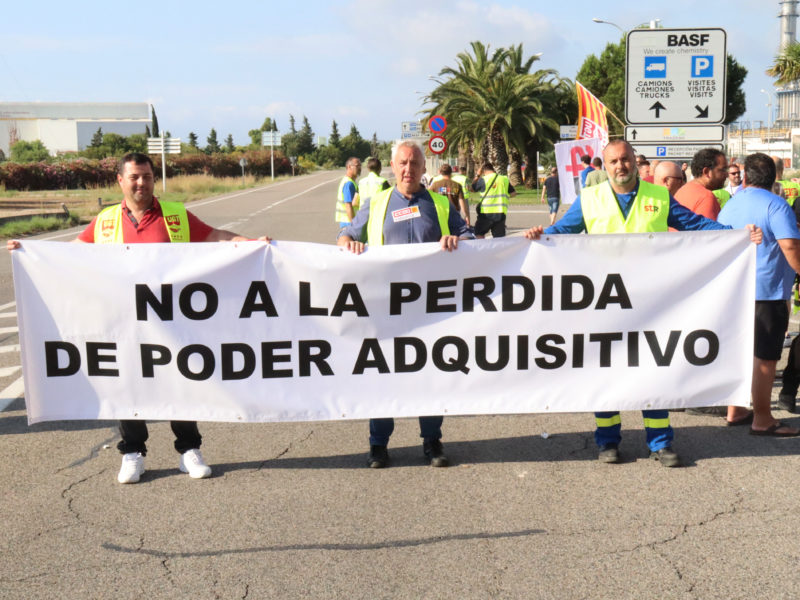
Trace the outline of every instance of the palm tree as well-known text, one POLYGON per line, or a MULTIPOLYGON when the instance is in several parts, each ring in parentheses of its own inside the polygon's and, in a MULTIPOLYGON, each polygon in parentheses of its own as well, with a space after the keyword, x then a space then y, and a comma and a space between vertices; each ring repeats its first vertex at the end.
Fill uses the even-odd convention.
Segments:
POLYGON ((800 80, 800 43, 795 42, 786 46, 775 59, 772 67, 766 71, 767 74, 777 78, 775 83, 778 85, 785 85, 795 81, 800 80))

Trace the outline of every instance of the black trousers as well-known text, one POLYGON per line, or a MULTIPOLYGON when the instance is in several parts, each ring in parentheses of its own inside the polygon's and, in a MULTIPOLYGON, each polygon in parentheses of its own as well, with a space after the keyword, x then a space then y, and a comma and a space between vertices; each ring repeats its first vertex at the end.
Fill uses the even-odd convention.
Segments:
POLYGON ((800 348, 798 348, 798 340, 800 340, 800 336, 795 336, 791 345, 787 363, 783 372, 781 395, 786 395, 797 396, 798 388, 800 385, 800 348))
MULTIPOLYGON (((148 437, 148 429, 144 420, 120 420, 119 430, 122 440, 116 445, 121 454, 139 452, 146 456, 146 441, 148 437)), ((200 448, 202 439, 195 421, 171 421, 170 425, 175 436, 174 448, 182 454, 189 450, 200 448)))

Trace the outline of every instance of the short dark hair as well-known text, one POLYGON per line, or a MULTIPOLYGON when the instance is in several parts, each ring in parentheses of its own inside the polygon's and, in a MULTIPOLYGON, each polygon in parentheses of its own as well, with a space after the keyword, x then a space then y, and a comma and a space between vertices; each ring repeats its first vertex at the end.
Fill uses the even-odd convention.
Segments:
POLYGON ((776 179, 776 174, 775 163, 770 157, 763 153, 755 153, 746 157, 744 163, 746 185, 749 187, 755 187, 770 190, 776 179))
POLYGON ((492 163, 487 161, 485 162, 484 162, 482 166, 482 170, 489 170, 494 171, 494 167, 492 163))
POLYGON ((381 161, 377 158, 371 156, 366 163, 368 170, 377 174, 380 174, 382 167, 381 161))
POLYGON ((117 171, 119 175, 123 175, 125 171, 125 165, 131 162, 137 165, 149 164, 152 171, 156 172, 152 161, 147 154, 136 152, 131 152, 124 155, 120 160, 118 164, 118 169, 117 171))
POLYGON ((586 154, 581 156, 581 162, 587 165, 589 165, 592 159, 590 155, 586 154))
POLYGON ((442 164, 439 170, 440 175, 449 176, 452 174, 452 168, 449 164, 445 163, 443 164, 442 164))
POLYGON ((690 166, 693 177, 697 178, 702 176, 704 168, 714 169, 719 156, 725 158, 724 153, 717 149, 713 148, 704 148, 695 153, 690 166))
POLYGON ((645 159, 638 163, 638 166, 650 166, 650 162, 646 159, 645 159))
POLYGON ((602 167, 602 159, 598 156, 597 156, 592 159, 592 165, 596 167, 602 167))

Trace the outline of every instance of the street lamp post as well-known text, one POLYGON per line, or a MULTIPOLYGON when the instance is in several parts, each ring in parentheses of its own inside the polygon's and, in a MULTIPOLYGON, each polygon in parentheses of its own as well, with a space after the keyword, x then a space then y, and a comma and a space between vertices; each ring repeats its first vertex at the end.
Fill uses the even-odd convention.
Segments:
POLYGON ((767 90, 761 89, 760 91, 768 96, 768 102, 767 106, 768 108, 767 131, 767 153, 769 153, 770 145, 771 130, 771 126, 772 114, 771 115, 772 107, 772 100, 771 95, 767 90))

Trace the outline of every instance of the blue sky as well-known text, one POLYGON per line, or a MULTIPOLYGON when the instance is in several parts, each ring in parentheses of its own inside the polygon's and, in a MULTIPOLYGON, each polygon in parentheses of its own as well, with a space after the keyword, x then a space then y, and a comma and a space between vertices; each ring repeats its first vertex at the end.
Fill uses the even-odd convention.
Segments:
POLYGON ((527 54, 543 53, 539 64, 573 80, 587 54, 599 54, 609 41, 618 41, 620 33, 613 26, 591 22, 594 16, 628 29, 655 18, 669 28, 721 27, 727 30, 728 51, 750 71, 745 84, 748 110, 745 119, 766 120, 768 97, 759 90, 772 90, 772 80, 763 73, 776 54, 779 37, 778 0, 736 0, 718 1, 674 0, 668 3, 620 1, 594 2, 583 1, 475 2, 469 0, 413 1, 277 2, 238 0, 228 3, 165 1, 64 3, 47 0, 40 2, 7 2, 0 25, 0 101, 143 102, 154 103, 161 127, 185 139, 190 131, 197 133, 202 145, 213 126, 221 140, 231 132, 237 144, 249 143, 247 130, 259 127, 267 115, 276 119, 281 130, 287 130, 290 112, 299 122, 306 114, 316 134, 327 135, 334 118, 345 135, 353 122, 364 137, 396 138, 403 120, 417 119, 422 97, 435 85, 429 80, 476 39, 495 47, 522 43, 527 54))

